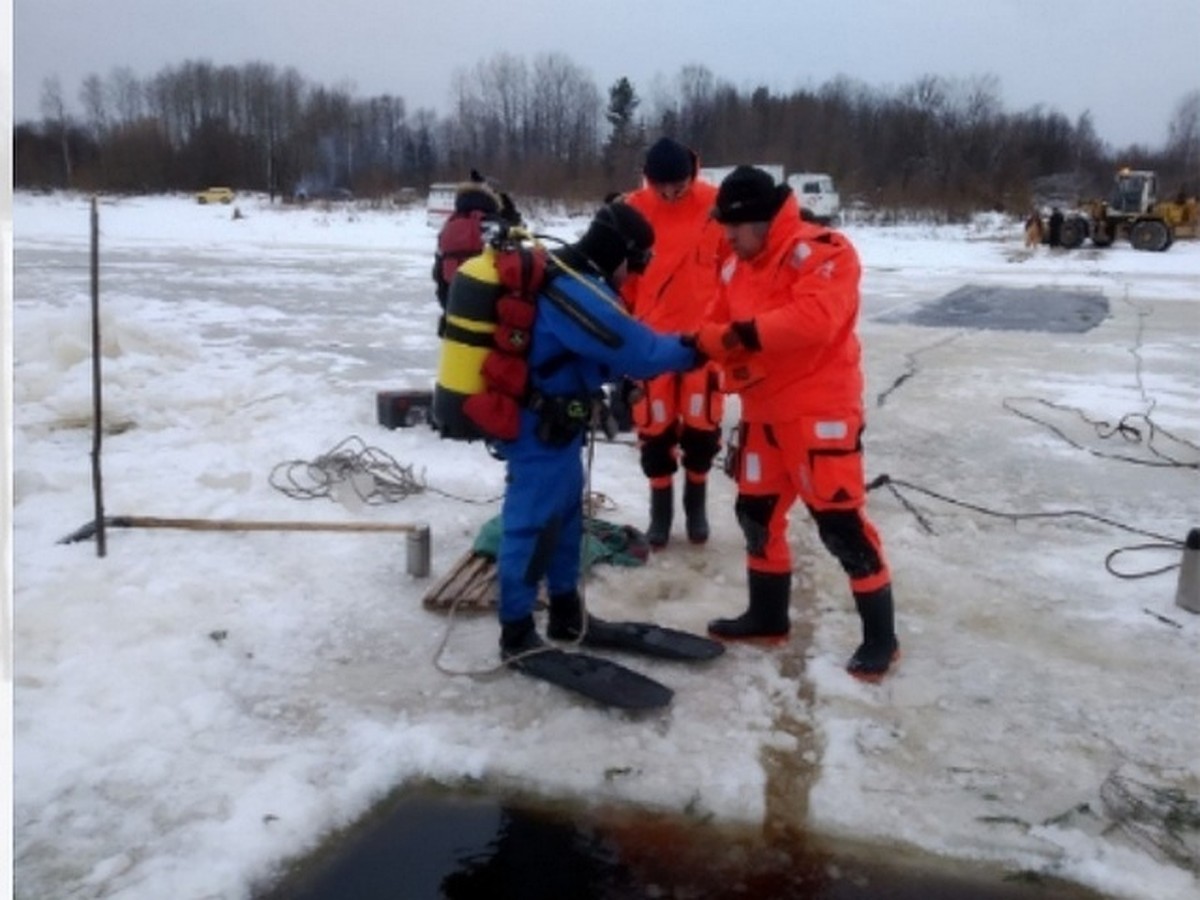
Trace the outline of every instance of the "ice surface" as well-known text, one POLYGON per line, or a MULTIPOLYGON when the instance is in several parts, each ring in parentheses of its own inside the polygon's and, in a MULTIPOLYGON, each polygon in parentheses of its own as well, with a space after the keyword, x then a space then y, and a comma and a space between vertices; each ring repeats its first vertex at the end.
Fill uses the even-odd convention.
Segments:
MULTIPOLYGON (((432 664, 448 621, 419 602, 430 581, 407 576, 403 535, 109 529, 105 559, 91 545, 56 542, 92 517, 88 201, 76 195, 16 196, 14 215, 14 813, 17 896, 24 898, 238 898, 408 778, 482 779, 595 802, 621 800, 742 823, 789 815, 820 832, 1056 874, 1122 897, 1168 900, 1198 896, 1197 856, 1172 856, 1123 827, 1102 789, 1123 773, 1145 790, 1200 797, 1200 619, 1174 606, 1175 573, 1121 580, 1104 568, 1114 548, 1179 540, 1200 521, 1200 243, 1179 242, 1168 252, 1023 250, 1018 223, 989 218, 967 226, 847 227, 863 258, 868 475, 892 477, 870 503, 895 572, 902 664, 877 688, 848 679, 842 667, 859 634, 844 580, 801 512, 794 516, 796 638, 781 652, 736 647, 706 669, 639 660, 631 664, 676 689, 672 709, 648 720, 603 712, 515 674, 487 680, 447 676, 432 664), (1109 314, 1084 334, 930 327, 894 320, 966 285, 1093 292, 1106 298, 1109 314), (1108 437, 1092 421, 1147 414, 1163 433, 1108 437), (771 802, 813 778, 806 811, 771 802), (789 765, 764 767, 764 747, 782 749, 789 765)), ((444 572, 498 508, 503 469, 478 446, 439 441, 427 428, 383 430, 374 418, 377 390, 428 387, 438 360, 430 261, 435 239, 420 210, 271 209, 264 199, 239 198, 242 218, 180 198, 128 198, 100 202, 104 413, 104 504, 108 515, 431 524, 433 575, 444 572), (276 465, 318 457, 352 434, 419 471, 428 489, 389 506, 291 499, 270 485, 276 465)), ((692 629, 743 607, 746 576, 730 481, 714 477, 709 545, 697 550, 678 537, 640 570, 599 566, 586 591, 596 613, 692 629)), ((648 495, 632 446, 599 443, 590 478, 608 517, 644 528, 648 495)), ((483 671, 496 665, 496 624, 488 617, 457 617, 441 663, 483 671)), ((1179 561, 1178 546, 1129 553, 1124 567, 1144 570, 1179 561)), ((548 212, 535 225, 569 240, 584 221, 548 212)))

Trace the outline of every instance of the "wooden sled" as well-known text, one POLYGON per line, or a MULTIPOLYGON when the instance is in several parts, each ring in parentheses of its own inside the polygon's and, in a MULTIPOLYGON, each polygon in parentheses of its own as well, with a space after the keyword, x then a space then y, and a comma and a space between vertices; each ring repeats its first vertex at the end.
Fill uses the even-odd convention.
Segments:
MULTIPOLYGON (((426 593, 423 598, 423 606, 427 609, 448 612, 453 608, 456 613, 495 612, 499 596, 496 561, 490 556, 468 549, 426 593)), ((538 603, 539 608, 545 607, 545 597, 541 596, 538 603)))
POLYGON ((498 587, 496 562, 494 558, 469 550, 424 594, 423 605, 428 609, 447 611, 454 607, 457 612, 478 612, 494 610, 498 601, 498 587))

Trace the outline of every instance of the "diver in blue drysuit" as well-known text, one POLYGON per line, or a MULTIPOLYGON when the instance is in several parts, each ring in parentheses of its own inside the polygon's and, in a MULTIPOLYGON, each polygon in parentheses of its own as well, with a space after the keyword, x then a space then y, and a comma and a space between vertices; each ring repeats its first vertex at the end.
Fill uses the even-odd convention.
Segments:
POLYGON ((614 291, 628 274, 645 268, 653 241, 653 229, 635 209, 617 201, 601 207, 578 242, 552 254, 562 263, 539 294, 529 357, 531 404, 521 409, 520 433, 516 440, 498 443, 497 449, 507 464, 507 485, 502 510, 503 531, 498 558, 502 657, 507 658, 542 645, 532 617, 540 582, 545 581, 550 602, 548 633, 556 639, 575 639, 583 630, 585 643, 603 645, 605 623, 588 615, 586 630, 577 587, 581 571, 584 476, 582 450, 594 399, 604 384, 624 376, 642 380, 670 371, 688 371, 701 363, 689 337, 656 333, 629 316, 614 291))

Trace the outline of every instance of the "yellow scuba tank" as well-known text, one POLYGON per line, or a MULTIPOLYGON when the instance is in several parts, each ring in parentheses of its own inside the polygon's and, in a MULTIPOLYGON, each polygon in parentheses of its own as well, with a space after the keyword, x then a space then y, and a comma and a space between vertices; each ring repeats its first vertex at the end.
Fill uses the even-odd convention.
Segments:
POLYGON ((515 440, 520 432, 520 411, 528 399, 528 357, 536 312, 537 297, 547 277, 548 256, 543 247, 522 245, 520 235, 507 234, 485 246, 483 253, 466 261, 458 270, 448 292, 441 355, 431 411, 434 426, 444 437, 463 440, 515 440))
POLYGON ((433 394, 432 417, 434 425, 443 437, 464 440, 482 439, 487 437, 463 411, 463 405, 467 398, 484 392, 486 388, 482 370, 485 360, 495 347, 494 338, 497 326, 497 302, 506 291, 496 266, 496 250, 488 244, 481 254, 464 261, 451 283, 446 303, 446 325, 443 337, 438 372, 433 394))

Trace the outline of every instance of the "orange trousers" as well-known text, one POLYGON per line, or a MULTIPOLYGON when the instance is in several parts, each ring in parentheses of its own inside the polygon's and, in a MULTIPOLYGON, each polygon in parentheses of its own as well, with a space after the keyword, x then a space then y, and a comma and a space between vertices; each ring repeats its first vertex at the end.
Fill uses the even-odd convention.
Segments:
POLYGON ((821 541, 842 566, 855 593, 871 592, 889 584, 891 577, 878 533, 864 513, 866 498, 861 440, 862 416, 856 412, 842 415, 808 416, 786 423, 741 423, 738 446, 734 455, 738 493, 735 510, 746 541, 748 569, 769 573, 790 573, 792 564, 787 538, 788 516, 797 499, 804 503, 817 526, 821 541))
POLYGON ((720 430, 725 400, 721 387, 721 369, 711 364, 685 373, 668 373, 642 383, 644 394, 633 408, 633 422, 638 434, 643 472, 653 482, 666 482, 677 471, 680 461, 693 480, 703 480, 720 448, 720 430))

